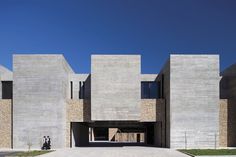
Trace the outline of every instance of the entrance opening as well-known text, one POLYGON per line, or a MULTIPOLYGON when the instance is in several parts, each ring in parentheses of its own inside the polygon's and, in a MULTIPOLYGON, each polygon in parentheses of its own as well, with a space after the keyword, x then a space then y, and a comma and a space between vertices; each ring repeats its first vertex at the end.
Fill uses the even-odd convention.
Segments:
MULTIPOLYGON (((94 130, 93 131, 94 141, 108 141, 108 137, 109 129, 107 128, 101 127, 97 127, 95 128, 89 128, 94 130)), ((90 134, 89 134, 90 136, 92 135, 90 134)), ((91 137, 90 138, 91 140, 91 137)))
POLYGON ((90 131, 90 135, 89 133, 90 139, 90 144, 96 143, 99 142, 104 142, 112 144, 116 144, 120 143, 120 145, 123 144, 130 144, 128 145, 139 143, 145 143, 145 128, 120 127, 116 128, 107 128, 101 127, 103 128, 95 127, 90 127, 89 129, 90 131))
POLYGON ((72 122, 71 129, 71 146, 94 146, 99 147, 108 146, 154 146, 156 142, 155 141, 157 136, 155 134, 155 123, 130 122, 124 121, 126 122, 110 122, 112 121, 106 122, 102 122, 98 121, 100 122, 83 123, 75 122, 77 123, 72 122))

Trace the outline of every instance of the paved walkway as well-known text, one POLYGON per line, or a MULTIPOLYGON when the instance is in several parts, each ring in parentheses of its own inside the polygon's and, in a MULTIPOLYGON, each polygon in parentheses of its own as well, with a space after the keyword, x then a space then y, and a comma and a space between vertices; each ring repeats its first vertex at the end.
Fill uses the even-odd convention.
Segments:
POLYGON ((142 147, 136 146, 138 147, 87 147, 73 148, 61 149, 57 150, 54 152, 48 153, 44 155, 38 156, 41 157, 190 157, 186 155, 174 150, 162 148, 148 147, 142 147))
POLYGON ((17 153, 19 152, 17 151, 11 151, 13 150, 9 151, 1 151, 0 149, 0 157, 13 156, 17 153))

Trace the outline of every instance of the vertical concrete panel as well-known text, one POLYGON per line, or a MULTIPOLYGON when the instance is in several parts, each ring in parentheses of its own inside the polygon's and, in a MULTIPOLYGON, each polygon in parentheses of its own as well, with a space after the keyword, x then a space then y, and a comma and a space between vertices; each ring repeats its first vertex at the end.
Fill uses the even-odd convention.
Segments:
MULTIPOLYGON (((158 74, 157 81, 160 82, 161 86, 161 91, 163 91, 162 99, 165 99, 165 104, 163 104, 161 108, 162 112, 160 120, 162 121, 162 147, 170 147, 170 60, 168 60, 163 67, 160 73, 158 74)), ((159 101, 160 100, 157 100, 157 105, 159 101)))
POLYGON ((32 144, 31 148, 39 149, 42 144, 42 136, 51 136, 52 148, 60 148, 65 147, 66 141, 65 143, 66 135, 65 137, 66 123, 66 100, 68 97, 68 91, 69 73, 73 72, 64 59, 63 55, 13 55, 13 72, 14 70, 13 82, 13 148, 28 148, 28 144, 32 144))
MULTIPOLYGON (((74 82, 73 83, 73 99, 79 99, 80 83, 81 81, 82 85, 81 83, 82 86, 83 82, 85 82, 84 93, 85 91, 84 95, 84 99, 89 99, 90 101, 91 95, 91 87, 90 74, 72 74, 70 77, 70 81, 74 82)), ((83 88, 84 87, 80 88, 83 89, 83 88)))
POLYGON ((219 55, 171 55, 170 60, 170 148, 185 148, 185 133, 186 131, 187 148, 214 148, 216 143, 218 147, 219 131, 219 62, 219 55), (217 136, 215 140, 215 135, 217 136))
POLYGON ((141 90, 140 75, 141 71, 140 64, 140 55, 92 55, 91 78, 91 114, 92 120, 140 120, 140 104, 141 90))

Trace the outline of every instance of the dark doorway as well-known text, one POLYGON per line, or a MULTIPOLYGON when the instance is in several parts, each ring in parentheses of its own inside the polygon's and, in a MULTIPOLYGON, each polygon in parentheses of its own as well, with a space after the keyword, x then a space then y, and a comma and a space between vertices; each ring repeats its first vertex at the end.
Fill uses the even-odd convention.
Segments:
POLYGON ((100 127, 95 127, 94 130, 94 137, 95 141, 108 141, 108 128, 100 127))
POLYGON ((137 134, 137 142, 140 143, 140 134, 137 134))
POLYGON ((72 122, 71 125, 71 147, 88 146, 89 142, 89 128, 87 124, 86 123, 72 122))
POLYGON ((154 145, 154 137, 155 139, 154 134, 154 125, 148 125, 147 128, 147 132, 146 130, 147 135, 146 136, 147 140, 147 144, 150 145, 154 145))

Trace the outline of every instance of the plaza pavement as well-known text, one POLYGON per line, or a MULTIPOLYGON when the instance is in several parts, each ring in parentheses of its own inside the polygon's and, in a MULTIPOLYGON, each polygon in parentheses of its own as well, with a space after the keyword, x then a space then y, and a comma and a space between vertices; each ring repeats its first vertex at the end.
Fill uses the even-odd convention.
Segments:
POLYGON ((59 149, 53 152, 38 156, 41 157, 189 157, 189 156, 179 152, 175 150, 165 148, 145 147, 135 146, 137 147, 87 147, 73 148, 59 149))

